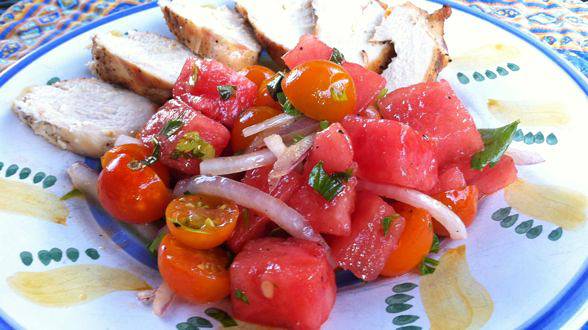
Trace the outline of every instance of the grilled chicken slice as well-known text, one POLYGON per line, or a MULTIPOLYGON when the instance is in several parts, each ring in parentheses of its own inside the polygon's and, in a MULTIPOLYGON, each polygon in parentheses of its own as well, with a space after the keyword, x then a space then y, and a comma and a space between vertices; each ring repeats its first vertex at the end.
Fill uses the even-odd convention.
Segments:
POLYGON ((127 33, 111 32, 96 34, 92 40, 92 50, 93 60, 89 65, 91 70, 104 81, 122 85, 146 97, 159 104, 163 103, 171 98, 171 91, 187 58, 194 55, 184 46, 176 40, 169 39, 154 33, 132 31, 127 33))
POLYGON ((310 34, 314 31, 315 19, 314 12, 311 5, 311 0, 236 0, 236 9, 246 18, 253 28, 257 39, 267 50, 274 61, 278 63, 282 63, 281 57, 288 51, 295 47, 302 35, 310 34))
POLYGON ((111 147, 118 136, 122 134, 128 135, 140 129, 156 110, 156 105, 145 98, 124 89, 119 88, 94 78, 82 78, 58 82, 52 85, 44 85, 27 88, 13 103, 13 110, 22 121, 32 128, 35 133, 41 136, 51 143, 63 149, 70 150, 81 155, 93 157, 99 157, 111 147))
POLYGON ((385 11, 377 0, 347 0, 343 1, 323 0, 313 0, 312 3, 317 19, 314 33, 320 40, 342 52, 347 61, 358 63, 371 70, 380 72, 387 66, 393 53, 393 48, 388 42, 374 42, 370 40, 374 34, 376 26, 380 25, 383 19, 385 11))
POLYGON ((241 15, 225 6, 217 6, 204 4, 191 0, 174 0, 170 2, 161 3, 161 7, 168 26, 171 31, 181 42, 198 55, 214 59, 238 71, 247 66, 257 63, 261 47, 255 38, 252 29, 246 23, 241 15))
POLYGON ((386 78, 387 82, 386 88, 390 91, 422 82, 435 81, 439 73, 447 64, 449 60, 448 50, 444 38, 444 22, 451 14, 450 7, 444 7, 431 14, 409 2, 402 5, 389 8, 381 25, 377 27, 372 40, 379 42, 392 41, 396 55, 382 75, 386 78))

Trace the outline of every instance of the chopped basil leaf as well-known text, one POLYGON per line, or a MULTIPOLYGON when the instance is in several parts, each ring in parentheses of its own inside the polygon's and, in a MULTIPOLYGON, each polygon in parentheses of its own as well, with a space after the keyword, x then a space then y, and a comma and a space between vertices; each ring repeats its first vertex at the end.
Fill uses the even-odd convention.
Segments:
POLYGON ((294 116, 300 116, 301 114, 292 104, 287 98, 283 92, 279 92, 277 95, 277 100, 282 107, 283 112, 289 115, 294 116))
POLYGON ((505 126, 493 129, 478 129, 482 137, 484 145, 484 149, 473 155, 471 161, 471 168, 481 170, 488 165, 491 167, 495 166, 499 161, 511 142, 515 134, 520 121, 518 120, 505 126))
POLYGON ((78 197, 82 197, 84 196, 82 192, 80 190, 76 189, 73 189, 67 193, 60 198, 60 200, 64 201, 69 199, 78 197))
POLYGON ((393 221, 394 220, 400 217, 400 215, 398 214, 392 214, 392 215, 385 217, 382 220, 382 224, 384 235, 385 236, 387 236, 388 233, 391 225, 393 221))
POLYGON ((332 53, 329 60, 337 64, 340 64, 345 61, 344 55, 336 48, 333 48, 332 53))
POLYGON ((176 159, 181 157, 186 158, 190 158, 209 159, 215 157, 215 150, 213 146, 209 143, 201 138, 198 132, 193 131, 187 133, 183 135, 176 146, 171 158, 176 159))
POLYGON ((152 254, 157 255, 157 251, 162 240, 167 233, 167 230, 162 230, 156 237, 154 240, 147 245, 147 248, 152 254))
POLYGON ((168 121, 162 129, 160 134, 162 134, 166 136, 166 137, 170 137, 174 135, 183 127, 184 123, 182 120, 178 119, 173 119, 168 121))
POLYGON ((330 91, 331 93, 331 97, 334 101, 339 102, 343 102, 349 100, 345 91, 342 91, 334 87, 331 87, 330 91))
POLYGON ((427 275, 432 273, 435 271, 436 267, 439 263, 439 261, 428 257, 425 257, 421 263, 419 267, 419 271, 421 275, 427 275))
POLYGON ((352 168, 348 168, 345 172, 337 172, 332 175, 332 176, 337 178, 345 182, 347 182, 353 175, 353 170, 352 168))
POLYGON ((219 85, 218 87, 217 85, 217 90, 219 93, 221 99, 223 100, 227 100, 234 96, 236 92, 236 87, 231 85, 219 85))
POLYGON ((160 151, 161 147, 159 142, 156 137, 152 137, 151 141, 154 145, 154 147, 151 155, 141 161, 135 160, 132 161, 127 164, 127 167, 133 171, 141 170, 147 166, 153 165, 154 164, 159 160, 160 156, 160 151))
POLYGON ((247 304, 249 304, 249 300, 248 298, 242 290, 237 289, 235 292, 235 297, 247 304))
POLYGON ((302 140, 305 136, 298 134, 293 137, 293 142, 296 143, 297 143, 302 140))
POLYGON ((439 237, 435 234, 433 234, 433 241, 432 245, 430 249, 430 253, 435 253, 439 252, 440 248, 440 242, 439 237))
POLYGON ((276 101, 278 101, 278 94, 282 92, 282 90, 281 83, 284 77, 284 73, 282 72, 277 72, 268 83, 267 85, 267 89, 270 96, 276 101))
POLYGON ((383 88, 379 93, 377 97, 378 100, 383 98, 387 95, 388 91, 388 89, 387 88, 383 88))
POLYGON ((319 122, 320 129, 323 130, 327 129, 329 127, 330 123, 326 120, 323 120, 319 122))
POLYGON ((308 184, 324 198, 328 201, 333 200, 344 188, 344 184, 349 178, 347 172, 341 173, 335 173, 330 175, 324 170, 323 166, 323 162, 318 162, 311 171, 309 175, 308 184))

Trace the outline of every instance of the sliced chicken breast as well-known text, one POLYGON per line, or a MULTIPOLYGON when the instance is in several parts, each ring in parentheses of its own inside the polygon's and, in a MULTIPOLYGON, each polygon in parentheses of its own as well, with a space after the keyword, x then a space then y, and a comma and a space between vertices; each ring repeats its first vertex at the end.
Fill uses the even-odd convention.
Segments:
POLYGON ((274 61, 278 63, 282 62, 281 57, 288 51, 295 47, 298 42, 300 37, 305 34, 311 34, 314 30, 315 20, 314 11, 311 5, 311 0, 236 0, 236 9, 246 18, 253 28, 257 39, 267 50, 274 61))
POLYGON ((234 69, 239 70, 247 66, 257 63, 261 47, 257 41, 250 26, 248 26, 241 15, 225 6, 217 6, 204 4, 191 0, 175 0, 160 4, 169 29, 181 42, 198 55, 215 59, 234 69))
POLYGON ((354 62, 374 71, 381 72, 387 65, 393 53, 393 48, 389 43, 372 41, 376 26, 380 25, 383 19, 385 11, 381 4, 375 0, 347 0, 343 1, 323 0, 313 0, 312 3, 317 19, 314 33, 320 40, 342 52, 347 61, 354 62))
POLYGON ((392 41, 396 55, 382 75, 388 80, 386 88, 390 91, 422 82, 435 81, 440 71, 447 65, 449 58, 447 47, 444 38, 444 22, 451 14, 450 7, 445 7, 431 14, 409 2, 398 6, 389 8, 382 24, 377 27, 372 40, 380 42, 392 41))
POLYGON ((130 135, 135 131, 140 130, 156 109, 156 105, 145 98, 124 89, 119 88, 94 78, 83 78, 58 82, 53 85, 44 85, 27 88, 13 103, 13 110, 22 121, 32 128, 35 133, 43 137, 49 142, 63 149, 70 150, 81 155, 93 157, 99 157, 111 147, 118 136, 122 134, 130 135))
POLYGON ((97 76, 106 81, 124 86, 148 98, 157 103, 161 104, 171 98, 171 91, 187 58, 193 56, 192 52, 176 40, 169 39, 154 33, 146 32, 131 31, 127 33, 111 32, 97 34, 93 38, 92 50, 93 60, 89 63, 90 68, 97 76))

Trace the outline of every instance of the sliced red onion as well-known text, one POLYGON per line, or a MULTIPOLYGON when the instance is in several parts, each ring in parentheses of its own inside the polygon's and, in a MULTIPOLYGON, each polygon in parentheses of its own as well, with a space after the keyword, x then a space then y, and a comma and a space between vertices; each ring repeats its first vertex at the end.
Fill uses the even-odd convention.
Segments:
POLYGON ((115 141, 114 144, 114 146, 118 146, 126 144, 136 144, 141 145, 142 143, 141 141, 135 138, 125 135, 119 135, 115 141))
POLYGON ((303 216, 280 200, 256 188, 234 180, 218 176, 195 176, 195 177, 178 182, 174 190, 174 196, 180 196, 186 192, 203 194, 215 196, 230 200, 244 207, 265 215, 287 232, 294 237, 311 241, 316 242, 328 248, 327 244, 319 234, 314 230, 303 216))
POLYGON ((276 134, 280 135, 285 143, 288 144, 292 143, 295 137, 305 136, 314 133, 318 131, 320 127, 319 122, 316 121, 307 117, 299 117, 296 121, 289 125, 279 128, 269 129, 255 136, 255 138, 246 151, 250 152, 258 149, 264 145, 263 140, 266 137, 272 134, 276 134))
POLYGON ((264 138, 263 140, 268 149, 279 159, 280 155, 286 151, 287 147, 283 142, 281 137, 277 134, 273 134, 269 136, 264 138))
POLYGON ((267 149, 257 151, 237 156, 221 157, 203 160, 200 164, 200 173, 204 175, 223 175, 242 172, 271 164, 276 161, 275 155, 267 149))
POLYGON ((158 316, 162 316, 171 304, 175 298, 175 294, 167 284, 164 281, 158 288, 155 292, 155 295, 153 301, 152 309, 154 313, 158 316))
POLYGON ((295 117, 285 113, 278 115, 268 119, 260 123, 247 127, 243 129, 242 133, 244 137, 248 137, 256 134, 271 128, 284 126, 290 124, 297 118, 295 117))
POLYGON ((384 197, 396 200, 414 207, 420 208, 425 210, 443 226, 447 229, 452 239, 457 240, 468 238, 465 226, 459 217, 445 205, 429 196, 418 191, 389 184, 382 184, 361 180, 358 184, 358 189, 365 190, 384 197))
POLYGON ((268 176, 268 179, 271 186, 275 185, 279 179, 292 171, 297 165, 303 161, 307 153, 313 145, 315 135, 313 134, 303 138, 302 140, 290 146, 280 154, 273 166, 273 167, 268 176))
POLYGON ((533 151, 517 149, 510 147, 505 153, 512 158, 515 164, 520 166, 540 164, 546 160, 538 153, 533 151))
POLYGON ((83 163, 81 162, 76 162, 67 169, 67 173, 71 180, 74 187, 82 192, 85 196, 90 198, 94 200, 94 201, 98 201, 97 183, 98 177, 98 173, 83 163))

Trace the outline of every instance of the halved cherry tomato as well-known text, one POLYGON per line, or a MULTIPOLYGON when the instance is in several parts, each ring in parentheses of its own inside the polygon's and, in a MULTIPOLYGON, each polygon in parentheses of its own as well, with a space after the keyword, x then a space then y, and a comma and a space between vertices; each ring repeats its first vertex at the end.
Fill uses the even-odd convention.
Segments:
POLYGON ((282 108, 279 103, 272 98, 267 88, 267 84, 272 80, 272 77, 269 78, 263 81, 259 87, 258 92, 256 99, 254 103, 255 106, 265 106, 280 110, 282 109, 282 108))
POLYGON ((247 67, 240 71, 243 75, 253 82, 259 87, 263 81, 272 77, 275 73, 274 71, 266 67, 259 65, 252 65, 247 67))
POLYGON ((175 238, 171 235, 166 235, 159 246, 158 255, 158 265, 159 271, 164 280, 175 294, 193 303, 205 303, 218 301, 229 295, 230 291, 230 287, 229 270, 230 260, 226 252, 220 248, 216 248, 208 250, 199 250, 191 249, 183 245, 175 238))
POLYGON ((356 92, 353 80, 349 74, 339 65, 329 61, 321 60, 307 62, 296 67, 291 71, 287 75, 282 81, 282 88, 286 96, 297 110, 309 117, 318 120, 338 121, 347 115, 355 113, 356 92))
POLYGON ((395 203, 394 208, 401 216, 405 218, 405 227, 399 240, 397 248, 390 255, 381 273, 384 276, 398 276, 407 273, 419 265, 425 256, 429 253, 433 240, 433 233, 431 216, 426 211, 419 209, 400 203, 395 203))
POLYGON ((273 108, 265 106, 256 106, 242 112, 234 123, 231 133, 231 141, 233 152, 239 152, 245 150, 251 143, 254 140, 255 136, 244 137, 242 132, 245 128, 264 121, 282 113, 282 112, 273 108))
POLYGON ((98 198, 104 209, 114 217, 120 220, 131 223, 145 223, 157 220, 163 216, 166 206, 171 199, 171 192, 167 185, 169 181, 169 174, 167 168, 157 162, 151 165, 146 165, 142 163, 150 153, 145 146, 133 145, 124 145, 112 149, 103 156, 102 162, 104 167, 98 178, 98 198))
POLYGON ((239 216, 239 211, 238 207, 234 202, 211 196, 197 194, 195 195, 187 195, 179 197, 171 201, 167 207, 165 214, 167 226, 170 232, 178 241, 187 246, 196 249, 209 249, 218 246, 228 239, 235 227, 239 216))
MULTIPOLYGON (((432 196, 433 197, 441 202, 458 215, 466 227, 472 223, 477 213, 477 206, 479 194, 478 188, 476 186, 472 185, 462 189, 445 191, 432 196)), ((440 236, 449 236, 447 230, 436 221, 433 221, 433 225, 435 233, 440 236)))

